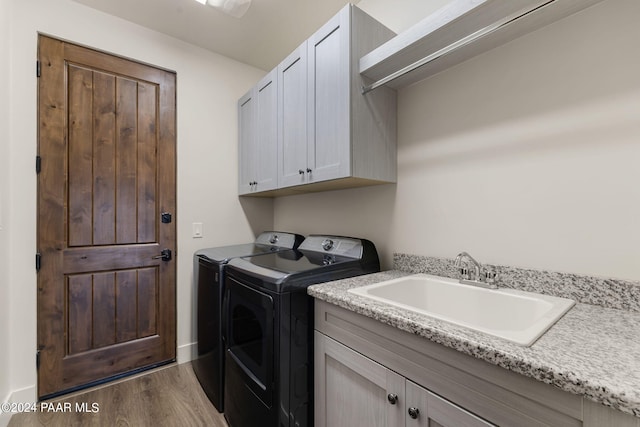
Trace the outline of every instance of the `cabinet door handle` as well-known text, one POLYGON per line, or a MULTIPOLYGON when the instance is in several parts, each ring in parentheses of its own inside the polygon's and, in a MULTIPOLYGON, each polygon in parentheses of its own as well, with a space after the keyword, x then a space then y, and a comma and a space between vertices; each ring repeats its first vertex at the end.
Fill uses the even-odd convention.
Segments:
POLYGON ((312 169, 308 168, 306 170, 307 173, 311 173, 312 171, 312 169))
POLYGON ((390 404, 394 405, 396 404, 398 400, 398 396, 396 394, 392 393, 388 394, 387 398, 390 404))
POLYGON ((304 170, 300 169, 298 170, 300 171, 298 171, 300 175, 304 174, 305 173, 304 170))
POLYGON ((408 412, 409 416, 413 419, 417 419, 419 415, 420 412, 419 409, 414 407, 410 407, 408 410, 408 412))

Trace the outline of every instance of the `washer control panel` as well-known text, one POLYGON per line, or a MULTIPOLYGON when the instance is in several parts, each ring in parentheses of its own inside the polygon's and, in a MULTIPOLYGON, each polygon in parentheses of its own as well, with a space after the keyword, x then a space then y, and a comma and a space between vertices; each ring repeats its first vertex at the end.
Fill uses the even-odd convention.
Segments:
POLYGON ((363 248, 361 240, 357 239, 338 236, 318 235, 309 235, 300 246, 299 250, 305 251, 304 250, 327 253, 330 254, 355 258, 359 258, 362 256, 363 248))
POLYGON ((255 242, 257 244, 265 245, 280 248, 296 249, 300 242, 304 239, 303 236, 291 233, 271 231, 265 231, 258 236, 255 242))

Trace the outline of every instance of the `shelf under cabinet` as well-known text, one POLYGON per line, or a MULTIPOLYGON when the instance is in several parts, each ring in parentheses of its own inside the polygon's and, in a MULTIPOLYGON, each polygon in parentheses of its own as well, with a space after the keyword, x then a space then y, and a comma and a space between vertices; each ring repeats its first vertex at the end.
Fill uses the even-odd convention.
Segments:
POLYGON ((397 90, 424 79, 517 38, 600 2, 604 0, 454 0, 397 36, 362 57, 359 62, 359 73, 375 82, 392 75, 428 57, 429 62, 384 84, 397 90), (480 38, 457 47, 448 53, 443 53, 473 34, 482 32, 500 21, 510 21, 480 38))

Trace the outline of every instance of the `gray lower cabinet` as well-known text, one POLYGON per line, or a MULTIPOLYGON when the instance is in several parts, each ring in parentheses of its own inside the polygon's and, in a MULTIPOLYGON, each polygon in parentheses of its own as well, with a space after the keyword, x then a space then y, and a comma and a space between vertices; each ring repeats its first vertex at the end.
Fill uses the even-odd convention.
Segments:
POLYGON ((405 412, 402 406, 405 399, 405 378, 316 331, 314 338, 315 351, 314 360, 315 391, 314 402, 315 427, 351 427, 360 426, 383 427, 395 427, 404 426, 405 412))
POLYGON ((314 335, 314 414, 316 427, 367 427, 371 426, 438 427, 513 426, 594 427, 640 427, 640 418, 631 416, 527 377, 514 373, 420 337, 320 300, 315 300, 314 335))
POLYGON ((493 425, 431 392, 398 374, 328 337, 315 331, 315 427, 355 427, 359 426, 386 427, 485 427, 493 425))
POLYGON ((239 165, 238 194, 244 195, 277 189, 277 84, 275 69, 265 77, 238 101, 238 151, 239 165))

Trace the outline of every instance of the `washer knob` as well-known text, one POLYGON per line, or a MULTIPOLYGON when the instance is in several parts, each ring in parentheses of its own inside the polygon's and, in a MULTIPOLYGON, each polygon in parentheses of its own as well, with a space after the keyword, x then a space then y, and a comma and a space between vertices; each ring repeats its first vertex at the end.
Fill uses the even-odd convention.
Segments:
POLYGON ((274 234, 272 234, 269 241, 271 244, 275 244, 278 240, 278 235, 274 234))
POLYGON ((334 243, 333 240, 329 239, 325 239, 322 243, 322 248, 327 251, 333 248, 334 247, 334 243))

